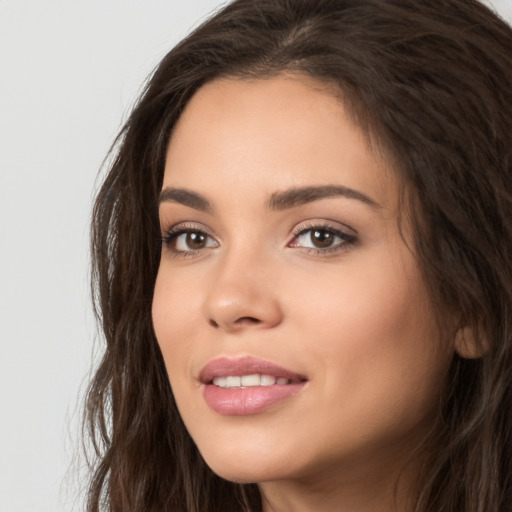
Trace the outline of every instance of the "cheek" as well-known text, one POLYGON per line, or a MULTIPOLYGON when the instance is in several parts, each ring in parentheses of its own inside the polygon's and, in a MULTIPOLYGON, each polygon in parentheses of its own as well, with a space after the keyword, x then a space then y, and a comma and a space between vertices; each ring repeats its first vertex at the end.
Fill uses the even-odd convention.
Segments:
POLYGON ((364 346, 381 346, 389 338, 402 338, 407 330, 419 330, 428 311, 423 290, 413 272, 405 273, 404 269, 378 262, 355 261, 349 264, 338 272, 328 268, 315 274, 314 279, 294 279, 294 288, 290 290, 290 301, 294 301, 298 322, 329 335, 327 340, 319 346, 328 349, 339 346, 338 341, 330 344, 329 340, 338 340, 364 346))
POLYGON ((420 410, 422 406, 429 410, 444 376, 450 356, 441 346, 436 324, 430 311, 427 295, 414 262, 383 265, 386 258, 369 262, 358 262, 337 277, 332 273, 318 273, 312 286, 302 283, 300 293, 294 292, 297 298, 297 332, 308 333, 302 336, 310 352, 316 359, 327 395, 335 394, 353 404, 355 408, 372 400, 378 410, 380 404, 396 404, 398 409, 405 407, 409 401, 420 410))
POLYGON ((170 378, 173 374, 173 366, 183 366, 183 362, 194 347, 189 341, 191 333, 198 320, 197 313, 200 309, 200 297, 194 282, 183 283, 178 279, 172 278, 168 273, 160 271, 156 280, 152 308, 153 326, 170 378))

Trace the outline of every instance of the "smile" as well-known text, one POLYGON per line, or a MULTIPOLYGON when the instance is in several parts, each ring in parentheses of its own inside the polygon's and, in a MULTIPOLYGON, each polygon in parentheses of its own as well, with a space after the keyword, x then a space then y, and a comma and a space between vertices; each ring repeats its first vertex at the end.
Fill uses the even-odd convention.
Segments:
POLYGON ((240 388, 264 386, 285 385, 290 384, 291 380, 281 377, 277 378, 271 375, 266 375, 252 374, 250 375, 219 377, 215 377, 212 381, 214 385, 224 388, 240 388))
POLYGON ((278 366, 270 362, 250 357, 235 358, 220 358, 210 361, 201 371, 199 379, 202 384, 203 395, 207 405, 218 414, 235 416, 256 414, 265 411, 276 404, 292 397, 301 391, 308 380, 304 376, 278 366))

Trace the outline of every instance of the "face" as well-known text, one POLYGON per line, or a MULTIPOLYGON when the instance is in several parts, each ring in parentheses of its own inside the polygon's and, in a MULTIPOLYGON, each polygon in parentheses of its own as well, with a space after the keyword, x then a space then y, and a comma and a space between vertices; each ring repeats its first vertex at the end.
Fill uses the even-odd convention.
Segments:
POLYGON ((433 423, 440 387, 451 357, 451 349, 440 341, 417 262, 400 233, 398 222, 398 177, 385 159, 370 151, 364 135, 346 113, 341 101, 320 85, 305 78, 284 76, 258 80, 217 80, 198 90, 181 116, 169 143, 160 206, 163 248, 153 301, 154 329, 164 357, 172 389, 183 420, 206 461, 215 472, 230 480, 258 482, 288 481, 337 475, 347 479, 400 466, 433 423))

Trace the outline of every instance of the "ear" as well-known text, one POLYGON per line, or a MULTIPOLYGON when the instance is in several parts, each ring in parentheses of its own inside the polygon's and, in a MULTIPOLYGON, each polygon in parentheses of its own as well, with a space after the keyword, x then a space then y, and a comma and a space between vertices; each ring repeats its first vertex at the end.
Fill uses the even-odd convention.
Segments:
POLYGON ((461 357, 467 359, 477 359, 483 357, 488 352, 489 348, 487 341, 476 335, 473 328, 465 327, 461 327, 456 331, 454 347, 457 354, 461 357))

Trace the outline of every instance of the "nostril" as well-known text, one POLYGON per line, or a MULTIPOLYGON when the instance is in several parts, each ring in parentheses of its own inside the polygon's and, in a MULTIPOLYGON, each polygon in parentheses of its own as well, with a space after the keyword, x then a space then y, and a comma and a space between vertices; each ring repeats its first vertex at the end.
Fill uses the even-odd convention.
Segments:
POLYGON ((256 324, 260 323, 260 320, 256 318, 246 316, 248 317, 242 317, 236 320, 235 323, 236 324, 242 325, 245 324, 256 324))
POLYGON ((225 319, 215 320, 212 318, 208 319, 208 324, 215 329, 238 330, 245 327, 257 326, 263 323, 262 320, 255 317, 245 316, 232 319, 225 319))

